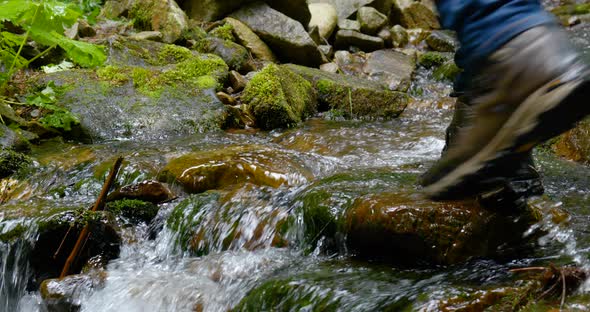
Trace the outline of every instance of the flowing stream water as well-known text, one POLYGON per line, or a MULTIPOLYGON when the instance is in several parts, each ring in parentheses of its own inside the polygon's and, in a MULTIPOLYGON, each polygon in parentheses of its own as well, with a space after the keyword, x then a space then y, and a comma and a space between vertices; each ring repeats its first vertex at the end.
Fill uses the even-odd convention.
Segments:
MULTIPOLYGON (((222 150, 228 146, 255 146, 272 150, 270 162, 286 159, 298 165, 306 174, 294 173, 288 176, 289 185, 274 188, 244 184, 232 192, 227 215, 216 223, 215 206, 202 217, 223 234, 237 223, 243 235, 228 247, 213 242, 207 254, 198 256, 178 248, 175 243, 178 234, 171 230, 167 222, 174 208, 188 195, 161 205, 158 215, 152 223, 122 229, 122 244, 119 257, 108 262, 101 287, 85 280, 77 284, 75 299, 83 311, 226 311, 234 307, 255 288, 270 282, 278 283, 275 292, 268 292, 266 302, 283 303, 294 311, 319 311, 323 309, 345 311, 437 311, 437 301, 468 292, 511 285, 515 278, 508 270, 515 267, 555 264, 574 264, 589 267, 590 235, 587 225, 590 220, 590 167, 559 159, 550 152, 539 150, 535 155, 544 179, 548 197, 542 204, 559 206, 572 216, 567 225, 556 226, 549 222, 541 222, 533 226, 544 228, 548 234, 538 239, 535 248, 500 259, 474 259, 465 263, 450 266, 404 267, 358 260, 345 250, 334 253, 308 249, 302 242, 300 231, 305 225, 296 212, 297 198, 316 180, 344 172, 367 172, 382 170, 393 173, 419 174, 437 159, 444 144, 444 130, 450 120, 451 110, 437 108, 441 95, 450 92, 449 84, 437 84, 419 75, 416 85, 426 90, 421 96, 421 104, 409 108, 399 119, 383 122, 309 120, 299 129, 266 133, 212 133, 148 143, 116 141, 85 145, 55 141, 45 143, 34 149, 35 164, 26 176, 2 181, 2 208, 0 212, 0 233, 6 233, 20 225, 26 229, 23 240, 0 244, 0 311, 46 311, 39 292, 27 290, 31 269, 28 264, 28 256, 37 236, 34 218, 56 210, 91 205, 99 192, 107 169, 115 155, 123 155, 127 161, 117 183, 123 185, 156 178, 162 167, 171 159, 192 151, 222 150), (272 248, 271 237, 265 235, 270 213, 295 216, 297 221, 288 233, 289 248, 272 248), (256 235, 257 228, 263 228, 262 235, 256 235), (257 242, 256 248, 251 248, 252 239, 257 242)), ((350 182, 350 188, 373 188, 372 182, 363 181, 356 184, 350 182)), ((589 309, 589 305, 578 304, 569 308, 589 309)), ((583 296, 590 288, 584 286, 579 292, 583 296)), ((586 29, 577 38, 587 37, 586 29)), ((258 310, 266 310, 262 301, 258 310)))

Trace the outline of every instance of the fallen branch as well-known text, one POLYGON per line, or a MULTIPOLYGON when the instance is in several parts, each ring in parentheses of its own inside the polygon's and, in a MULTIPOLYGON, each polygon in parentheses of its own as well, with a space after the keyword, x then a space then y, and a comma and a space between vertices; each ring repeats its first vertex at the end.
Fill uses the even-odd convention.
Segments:
MULTIPOLYGON (((123 157, 118 157, 115 162, 104 184, 100 194, 91 210, 93 212, 103 210, 105 203, 106 198, 110 189, 116 178, 119 170, 123 161, 123 157)), ((78 256, 90 233, 89 224, 86 224, 80 233, 78 238, 70 254, 65 263, 59 278, 63 278, 68 275, 71 266, 76 260, 78 256)), ((56 254, 60 252, 61 246, 56 253, 56 254)))

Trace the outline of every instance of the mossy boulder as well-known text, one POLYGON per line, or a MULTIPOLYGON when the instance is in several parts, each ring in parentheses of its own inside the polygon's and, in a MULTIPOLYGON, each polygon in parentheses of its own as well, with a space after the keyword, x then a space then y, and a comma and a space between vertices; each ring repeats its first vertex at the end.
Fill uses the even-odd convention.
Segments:
POLYGON ((113 201, 106 204, 106 210, 112 212, 114 215, 122 217, 127 220, 131 223, 136 223, 143 222, 149 224, 156 216, 159 210, 158 206, 150 202, 143 201, 135 199, 120 199, 122 200, 113 201))
POLYGON ((387 192, 358 197, 346 214, 345 232, 347 236, 347 245, 359 255, 373 259, 379 258, 389 261, 401 263, 430 263, 449 264, 461 262, 473 257, 490 257, 507 250, 509 246, 517 246, 523 243, 522 238, 531 225, 539 220, 538 212, 529 206, 520 212, 515 206, 512 214, 502 211, 494 211, 492 207, 485 208, 476 202, 435 202, 422 199, 411 191, 405 190, 405 192, 387 192))
POLYGON ((310 83, 306 80, 286 67, 273 64, 269 64, 261 71, 255 75, 246 87, 242 96, 243 102, 248 106, 248 110, 256 120, 256 124, 261 128, 267 130, 278 128, 286 128, 295 126, 307 118, 312 116, 317 110, 317 104, 315 92, 310 83))
POLYGON ((30 158, 24 154, 8 149, 2 149, 0 152, 0 178, 5 178, 13 174, 23 168, 27 167, 31 162, 30 158))
MULTIPOLYGON (((128 138, 140 140, 153 140, 219 129, 227 116, 225 107, 215 96, 216 89, 220 87, 227 78, 229 68, 222 59, 213 55, 193 53, 185 48, 169 45, 149 45, 161 48, 152 54, 146 54, 153 50, 137 45, 138 50, 147 53, 133 59, 136 65, 123 66, 109 65, 96 71, 79 69, 49 74, 43 74, 36 78, 33 84, 37 89, 51 83, 64 90, 56 95, 55 105, 70 113, 79 123, 81 129, 72 133, 71 137, 84 142, 120 138, 128 138), (151 62, 156 65, 138 65, 142 62, 146 63, 151 62)), ((121 51, 127 50, 127 54, 133 54, 126 48, 132 45, 126 45, 121 51)))
POLYGON ((578 124, 575 128, 563 134, 556 139, 552 146, 554 151, 559 155, 575 161, 586 163, 590 163, 590 118, 587 118, 578 123, 578 124))
POLYGON ((290 64, 285 66, 306 79, 312 83, 317 92, 321 111, 331 110, 338 111, 344 116, 350 118, 383 119, 389 119, 394 118, 400 115, 408 104, 408 94, 395 91, 391 91, 379 83, 356 77, 330 73, 315 69, 290 64))
POLYGON ((286 247, 289 243, 287 235, 294 222, 287 207, 273 207, 272 211, 268 210, 270 194, 269 190, 259 189, 253 194, 254 186, 250 186, 242 189, 236 189, 225 192, 208 192, 190 196, 176 205, 169 216, 166 225, 174 234, 174 247, 180 251, 187 252, 193 255, 201 256, 213 252, 243 249, 252 250, 273 247, 286 247), (240 201, 234 200, 239 195, 240 201))
POLYGON ((197 193, 215 189, 224 189, 237 184, 250 183, 262 186, 279 187, 283 185, 294 185, 310 179, 311 175, 304 167, 293 161, 286 155, 274 150, 259 146, 254 145, 250 146, 232 146, 217 150, 190 153, 171 160, 164 168, 160 176, 160 180, 179 183, 189 192, 197 193))
POLYGON ((419 54, 417 62, 421 66, 428 68, 436 68, 442 65, 447 62, 452 60, 453 57, 452 54, 437 52, 425 52, 419 54))

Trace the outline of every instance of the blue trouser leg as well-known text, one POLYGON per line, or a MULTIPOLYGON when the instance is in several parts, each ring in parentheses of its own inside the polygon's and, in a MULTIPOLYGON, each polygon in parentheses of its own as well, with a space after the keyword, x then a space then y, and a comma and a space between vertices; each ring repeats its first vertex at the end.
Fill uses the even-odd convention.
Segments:
POLYGON ((461 75, 463 81, 459 81, 455 88, 461 91, 466 80, 474 73, 487 57, 518 34, 536 26, 550 24, 557 24, 557 20, 549 13, 545 11, 538 0, 436 0, 443 28, 456 31, 461 46, 455 57, 456 64, 465 70, 465 74, 461 75))

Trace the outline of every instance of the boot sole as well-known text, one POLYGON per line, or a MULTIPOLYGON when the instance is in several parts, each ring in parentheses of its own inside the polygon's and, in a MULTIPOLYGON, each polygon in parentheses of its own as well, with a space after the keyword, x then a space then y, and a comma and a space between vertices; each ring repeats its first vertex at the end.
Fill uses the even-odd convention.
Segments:
POLYGON ((590 96, 590 80, 579 78, 562 84, 559 79, 549 82, 528 97, 509 118, 498 132, 486 146, 469 159, 461 164, 437 181, 427 186, 423 190, 424 195, 433 199, 455 199, 464 194, 457 190, 462 182, 482 169, 487 164, 511 153, 529 152, 534 146, 573 127, 574 124, 590 112, 590 105, 580 107, 579 103, 590 96), (552 120, 554 124, 550 127, 546 126, 548 120, 552 120))

